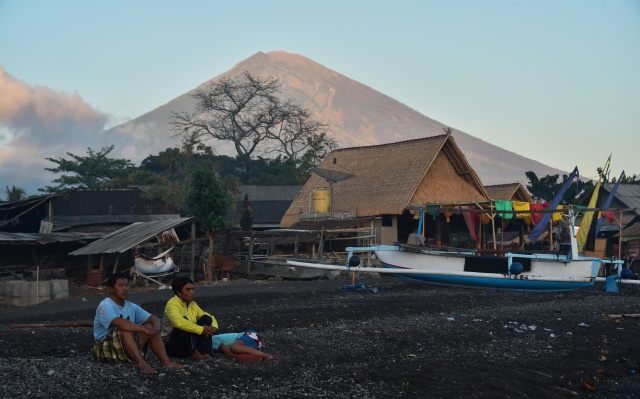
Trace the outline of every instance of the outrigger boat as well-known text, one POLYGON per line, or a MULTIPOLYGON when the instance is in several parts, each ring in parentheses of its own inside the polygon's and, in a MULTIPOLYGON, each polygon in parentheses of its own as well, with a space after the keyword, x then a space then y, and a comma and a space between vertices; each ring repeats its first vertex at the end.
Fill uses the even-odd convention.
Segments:
POLYGON ((567 254, 553 253, 541 253, 525 254, 508 252, 503 255, 481 255, 479 250, 408 245, 380 245, 364 247, 347 247, 349 262, 348 266, 321 265, 297 261, 288 261, 292 266, 296 266, 353 272, 387 273, 411 280, 427 283, 443 285, 539 292, 552 292, 573 290, 593 286, 603 264, 612 264, 620 271, 624 261, 583 256, 579 254, 576 236, 578 228, 574 227, 573 211, 569 210, 570 218, 570 248, 567 254), (374 252, 383 267, 363 267, 357 253, 374 252))
MULTIPOLYGON (((609 282, 609 278, 598 277, 602 264, 607 265, 608 270, 614 269, 622 276, 624 260, 606 259, 581 255, 578 247, 584 245, 589 228, 581 229, 575 227, 574 210, 568 207, 568 237, 570 242, 560 244, 568 247, 563 250, 543 253, 522 253, 495 251, 496 234, 494 228, 494 251, 488 256, 489 251, 478 249, 466 249, 403 244, 391 245, 378 245, 366 247, 348 247, 348 266, 320 265, 297 261, 288 261, 290 265, 353 272, 390 273, 411 280, 434 284, 509 290, 551 292, 573 290, 593 286, 596 280, 609 282), (359 257, 355 253, 374 253, 382 267, 362 267, 359 257)), ((547 227, 551 233, 552 214, 558 212, 557 208, 572 180, 578 176, 577 166, 545 210, 529 210, 528 213, 544 213, 527 237, 534 243, 547 227)), ((593 213, 612 209, 594 208, 602 175, 597 184, 589 204, 589 209, 580 209, 584 213, 583 224, 590 224, 593 213)), ((505 211, 497 211, 492 204, 490 209, 471 209, 467 206, 456 209, 444 209, 440 208, 440 212, 486 212, 493 223, 493 217, 505 211)), ((421 208, 418 232, 422 225, 424 213, 421 208)), ((608 170, 609 158, 604 170, 608 170)), ((550 241, 553 234, 549 234, 550 241)))

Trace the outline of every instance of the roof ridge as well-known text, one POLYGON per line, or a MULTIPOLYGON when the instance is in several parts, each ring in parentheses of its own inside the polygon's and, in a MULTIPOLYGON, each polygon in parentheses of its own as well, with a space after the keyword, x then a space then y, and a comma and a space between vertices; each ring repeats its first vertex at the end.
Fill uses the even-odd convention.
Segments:
POLYGON ((431 136, 401 141, 390 143, 377 144, 373 145, 365 146, 347 147, 334 150, 333 152, 340 152, 348 150, 350 151, 353 150, 368 148, 366 149, 373 148, 377 148, 394 146, 401 145, 414 142, 413 143, 421 141, 427 141, 437 139, 445 138, 448 136, 445 134, 440 134, 442 135, 431 136))

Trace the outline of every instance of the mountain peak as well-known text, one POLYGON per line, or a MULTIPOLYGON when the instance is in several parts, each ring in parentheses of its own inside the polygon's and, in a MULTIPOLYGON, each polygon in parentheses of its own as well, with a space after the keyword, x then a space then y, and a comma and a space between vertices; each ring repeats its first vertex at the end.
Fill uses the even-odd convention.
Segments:
MULTIPOLYGON (((171 139, 170 116, 172 112, 195 111, 195 104, 190 95, 194 90, 208 86, 223 77, 233 78, 245 70, 258 75, 275 77, 282 85, 282 95, 311 110, 317 118, 328 123, 340 147, 364 146, 382 144, 443 134, 444 125, 381 93, 301 55, 280 50, 266 53, 259 52, 238 63, 231 69, 158 108, 110 131, 128 134, 134 139, 146 141, 141 131, 147 131, 146 148, 154 154, 174 145, 176 141, 157 143, 158 133, 171 139)), ((466 133, 454 130, 453 136, 472 166, 486 185, 521 182, 526 180, 525 171, 533 171, 540 176, 564 173, 476 138, 466 133)), ((219 154, 236 155, 230 145, 218 142, 213 146, 219 154)))

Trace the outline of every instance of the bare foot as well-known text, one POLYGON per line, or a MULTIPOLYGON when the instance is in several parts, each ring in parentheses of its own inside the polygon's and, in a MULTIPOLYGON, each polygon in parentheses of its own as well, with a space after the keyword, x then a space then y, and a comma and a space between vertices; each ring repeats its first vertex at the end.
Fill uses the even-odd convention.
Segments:
POLYGON ((145 362, 138 365, 140 372, 144 374, 155 374, 159 373, 155 369, 145 362))
POLYGON ((213 357, 209 354, 205 354, 203 355, 197 350, 196 349, 193 353, 191 358, 195 360, 204 360, 212 358, 213 357))
POLYGON ((280 357, 268 354, 265 353, 266 356, 263 356, 262 362, 268 362, 277 360, 280 357))
POLYGON ((168 361, 162 364, 163 367, 167 367, 179 369, 186 368, 187 366, 186 364, 182 364, 171 361, 168 361))

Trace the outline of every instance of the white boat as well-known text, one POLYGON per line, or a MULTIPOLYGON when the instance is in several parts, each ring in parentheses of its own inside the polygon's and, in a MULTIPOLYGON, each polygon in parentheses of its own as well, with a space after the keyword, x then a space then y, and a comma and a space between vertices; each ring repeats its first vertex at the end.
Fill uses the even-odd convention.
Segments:
POLYGON ((383 245, 364 247, 348 247, 349 266, 315 265, 307 262, 289 261, 290 265, 354 272, 390 273, 411 280, 434 284, 480 288, 543 292, 566 291, 588 287, 594 284, 602 263, 614 263, 619 268, 623 261, 617 260, 607 260, 579 255, 576 237, 577 228, 571 222, 570 249, 568 254, 552 254, 548 253, 530 254, 506 253, 500 256, 492 255, 478 255, 478 251, 453 248, 435 248, 407 245, 383 245), (356 253, 373 251, 383 267, 362 267, 356 253))

